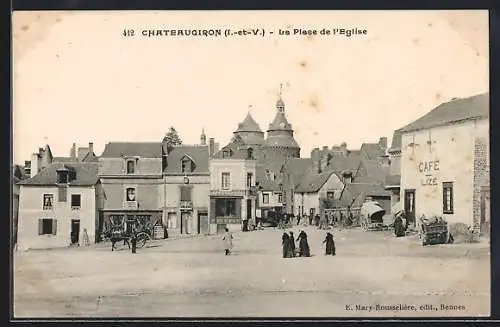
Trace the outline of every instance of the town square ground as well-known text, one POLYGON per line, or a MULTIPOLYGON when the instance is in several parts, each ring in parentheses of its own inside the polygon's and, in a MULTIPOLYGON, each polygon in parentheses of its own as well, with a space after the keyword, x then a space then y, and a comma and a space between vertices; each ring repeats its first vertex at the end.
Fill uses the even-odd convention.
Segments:
MULTIPOLYGON (((439 245, 422 247, 416 237, 395 238, 390 232, 365 232, 358 230, 334 230, 337 252, 336 257, 325 256, 322 242, 326 232, 306 227, 313 257, 281 259, 281 230, 274 229, 234 234, 234 252, 225 257, 220 236, 206 236, 184 239, 156 241, 148 248, 143 248, 133 255, 128 249, 112 252, 109 246, 98 245, 84 248, 19 252, 14 255, 14 314, 15 318, 30 317, 230 317, 387 317, 488 316, 490 311, 490 251, 488 243, 439 245)), ((296 226, 293 230, 296 236, 300 230, 296 226)))

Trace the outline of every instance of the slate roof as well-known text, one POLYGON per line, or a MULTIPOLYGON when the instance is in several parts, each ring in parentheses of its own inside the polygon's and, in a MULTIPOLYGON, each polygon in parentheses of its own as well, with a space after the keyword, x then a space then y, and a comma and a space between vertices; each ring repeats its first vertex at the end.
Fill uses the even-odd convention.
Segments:
POLYGON ((361 164, 364 169, 364 174, 359 174, 355 176, 355 181, 366 183, 377 183, 382 185, 385 181, 387 176, 390 175, 390 167, 383 167, 379 166, 377 160, 362 159, 361 164))
POLYGON ((327 182, 330 177, 335 172, 325 172, 319 174, 313 173, 307 174, 300 182, 296 188, 294 192, 301 193, 314 193, 319 191, 323 185, 327 182))
POLYGON ((331 158, 329 163, 325 171, 332 171, 340 173, 346 171, 350 171, 356 173, 360 165, 361 161, 361 157, 359 151, 353 151, 346 156, 334 154, 331 158))
POLYGON ((163 173, 170 174, 177 174, 182 173, 181 160, 186 155, 193 160, 195 164, 195 168, 193 173, 209 173, 209 151, 208 146, 196 145, 183 145, 174 147, 167 157, 167 165, 163 173))
POLYGON ((268 131, 291 131, 292 129, 292 125, 288 122, 286 118, 285 113, 279 112, 278 112, 275 117, 271 124, 269 126, 268 131))
POLYGON ((390 175, 386 176, 385 184, 383 185, 388 186, 398 186, 400 185, 401 175, 390 175))
POLYGON ((294 183, 296 187, 305 175, 311 172, 312 168, 312 164, 313 162, 311 158, 294 158, 285 163, 285 168, 291 179, 294 183))
POLYGON ((75 160, 70 157, 53 157, 52 163, 67 163, 76 162, 76 160, 75 160))
POLYGON ((264 142, 264 146, 269 147, 284 147, 295 148, 299 148, 299 146, 295 139, 292 136, 284 134, 274 135, 269 135, 269 134, 264 142))
POLYGON ((235 133, 240 132, 262 132, 259 126, 250 113, 248 113, 244 120, 240 123, 239 122, 238 127, 235 133))
POLYGON ((69 182, 69 186, 94 186, 98 181, 98 163, 53 163, 46 168, 40 171, 38 174, 31 178, 21 181, 18 185, 47 186, 57 186, 57 170, 67 168, 67 169, 76 173, 76 179, 69 182))
POLYGON ((356 206, 359 202, 362 204, 367 196, 390 196, 391 192, 386 190, 380 185, 376 184, 360 183, 350 183, 345 185, 340 200, 341 205, 346 206, 356 206))
POLYGON ((360 151, 365 154, 365 156, 369 159, 376 159, 380 156, 386 155, 385 154, 385 150, 381 148, 379 144, 377 143, 363 143, 361 147, 360 151))
POLYGON ((489 92, 465 98, 456 99, 442 104, 431 110, 430 112, 402 128, 401 132, 407 132, 447 125, 454 123, 465 121, 485 118, 489 118, 489 92))
POLYGON ((394 131, 391 143, 391 148, 390 146, 389 152, 397 151, 401 149, 402 139, 401 129, 400 131, 399 129, 394 131))
POLYGON ((104 151, 100 157, 103 158, 119 158, 122 156, 137 156, 145 158, 162 158, 162 142, 111 142, 106 144, 104 151))

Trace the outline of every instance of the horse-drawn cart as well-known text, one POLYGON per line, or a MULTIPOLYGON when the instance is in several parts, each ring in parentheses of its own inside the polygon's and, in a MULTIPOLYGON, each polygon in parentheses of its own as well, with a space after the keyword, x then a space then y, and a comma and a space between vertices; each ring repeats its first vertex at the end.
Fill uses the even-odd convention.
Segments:
POLYGON ((437 244, 443 244, 452 242, 452 238, 448 230, 448 225, 446 221, 440 217, 436 216, 430 217, 428 218, 424 216, 419 219, 419 236, 422 242, 422 246, 437 244))
POLYGON ((103 231, 104 240, 111 241, 112 245, 112 249, 114 249, 116 244, 121 244, 123 240, 123 246, 127 245, 130 249, 130 242, 132 237, 132 233, 135 233, 136 239, 136 247, 141 248, 151 241, 154 233, 154 227, 158 222, 158 218, 134 216, 128 219, 122 216, 111 216, 106 221, 105 219, 103 231))
POLYGON ((381 230, 385 228, 383 218, 385 214, 385 210, 381 207, 379 203, 375 201, 367 201, 361 206, 360 215, 360 221, 361 229, 364 231, 377 230, 381 230))

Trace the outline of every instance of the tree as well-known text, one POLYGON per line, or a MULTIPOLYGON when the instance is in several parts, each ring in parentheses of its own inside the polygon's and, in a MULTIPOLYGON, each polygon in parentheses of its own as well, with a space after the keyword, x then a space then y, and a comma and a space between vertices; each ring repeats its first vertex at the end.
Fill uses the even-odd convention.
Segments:
POLYGON ((177 146, 182 144, 182 141, 174 127, 170 127, 169 131, 166 134, 163 140, 164 146, 165 144, 169 153, 173 147, 177 146))

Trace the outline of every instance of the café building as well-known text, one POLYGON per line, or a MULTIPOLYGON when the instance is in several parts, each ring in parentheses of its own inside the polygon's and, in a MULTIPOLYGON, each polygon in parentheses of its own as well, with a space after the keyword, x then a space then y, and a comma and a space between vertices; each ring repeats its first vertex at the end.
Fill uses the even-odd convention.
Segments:
POLYGON ((478 233, 489 234, 490 214, 489 114, 489 94, 481 94, 465 98, 455 98, 438 106, 422 117, 400 129, 401 137, 401 179, 400 196, 405 210, 412 225, 418 224, 418 218, 423 215, 430 216, 435 215, 443 217, 450 223, 464 223, 478 233))

